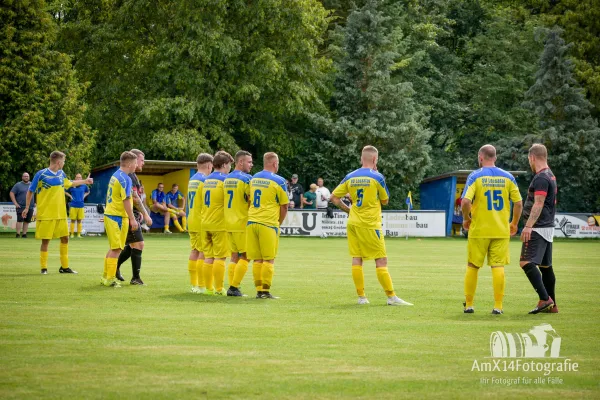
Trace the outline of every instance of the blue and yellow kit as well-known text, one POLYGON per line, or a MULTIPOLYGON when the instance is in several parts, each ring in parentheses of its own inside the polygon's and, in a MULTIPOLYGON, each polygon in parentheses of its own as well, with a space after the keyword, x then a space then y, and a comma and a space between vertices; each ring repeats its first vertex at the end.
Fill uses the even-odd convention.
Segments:
POLYGON ((203 205, 202 196, 202 191, 206 177, 204 174, 197 172, 190 179, 188 185, 188 197, 187 201, 188 213, 188 229, 190 237, 190 242, 192 249, 202 251, 201 238, 202 214, 201 214, 203 205))
POLYGON ((34 192, 36 196, 37 208, 36 239, 50 239, 68 236, 68 231, 65 196, 64 190, 72 187, 71 182, 63 171, 52 172, 48 167, 37 172, 34 177, 29 188, 29 192, 34 192))
POLYGON ((230 249, 232 253, 246 253, 246 228, 248 220, 248 213, 250 190, 250 182, 252 176, 241 171, 235 170, 227 176, 224 182, 224 191, 225 199, 224 218, 229 241, 230 249))
POLYGON ((129 219, 124 207, 124 200, 131 198, 132 192, 132 181, 128 174, 120 169, 113 174, 110 180, 107 192, 105 213, 104 214, 104 221, 106 233, 109 240, 110 249, 124 248, 129 226, 129 219))
POLYGON ((355 258, 370 259, 386 258, 384 236, 382 230, 381 201, 389 200, 389 191, 386 185, 384 176, 378 172, 368 168, 360 168, 348 174, 341 182, 332 194, 340 199, 349 193, 352 201, 347 226, 347 232, 350 256, 355 258))
POLYGON ((74 220, 83 220, 85 216, 84 209, 84 204, 85 194, 89 192, 89 189, 87 185, 83 185, 76 187, 72 187, 66 190, 72 197, 72 199, 69 204, 70 205, 69 214, 69 219, 74 220))
POLYGON ((224 193, 223 188, 226 174, 215 171, 206 177, 202 191, 202 200, 203 200, 201 213, 202 217, 202 247, 206 258, 227 258, 229 250, 226 229, 224 221, 224 193))

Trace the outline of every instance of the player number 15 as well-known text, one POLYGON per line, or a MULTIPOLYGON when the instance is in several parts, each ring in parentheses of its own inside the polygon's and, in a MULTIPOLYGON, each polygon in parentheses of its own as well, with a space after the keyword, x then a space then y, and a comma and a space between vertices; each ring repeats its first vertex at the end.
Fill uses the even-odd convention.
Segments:
POLYGON ((489 190, 484 193, 487 199, 488 210, 492 210, 499 211, 503 209, 504 205, 504 201, 502 195, 502 190, 489 190))

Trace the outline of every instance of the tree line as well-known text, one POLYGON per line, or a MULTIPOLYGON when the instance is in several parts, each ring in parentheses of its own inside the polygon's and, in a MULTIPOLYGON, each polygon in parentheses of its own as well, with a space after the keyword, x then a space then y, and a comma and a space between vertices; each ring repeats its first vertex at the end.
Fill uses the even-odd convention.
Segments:
POLYGON ((57 148, 67 154, 67 173, 82 172, 117 158, 123 149, 142 148, 149 159, 193 160, 199 152, 250 150, 260 167, 262 152, 275 151, 281 155, 281 175, 299 174, 306 184, 321 175, 331 187, 358 164, 359 148, 371 143, 380 149, 380 168, 392 191, 392 207, 401 207, 407 191, 412 190, 418 201, 418 185, 424 177, 455 169, 477 169, 476 152, 482 144, 493 143, 499 151, 498 165, 509 170, 528 170, 526 152, 531 143, 542 142, 549 148, 551 165, 559 181, 559 210, 600 211, 600 132, 597 122, 600 104, 600 0, 525 0, 520 2, 496 0, 256 0, 179 0, 6 0, 0 6, 0 167, 0 195, 4 201, 23 170, 31 172, 46 166, 48 153, 57 148))

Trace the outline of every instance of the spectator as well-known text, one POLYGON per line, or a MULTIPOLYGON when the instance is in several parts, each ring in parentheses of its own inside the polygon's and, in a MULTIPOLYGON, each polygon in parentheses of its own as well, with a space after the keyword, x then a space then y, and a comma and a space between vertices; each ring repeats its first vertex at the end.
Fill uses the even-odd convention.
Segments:
POLYGON ((294 209, 295 208, 303 208, 303 195, 304 191, 303 186, 299 183, 298 182, 298 175, 293 173, 292 177, 292 181, 291 179, 292 184, 290 185, 292 194, 292 199, 295 205, 294 209))
POLYGON ((288 205, 288 209, 293 209, 295 208, 295 204, 293 200, 290 200, 289 204, 288 205))
MULTIPOLYGON (((142 185, 142 181, 140 180, 139 196, 142 203, 148 214, 150 214, 151 211, 146 202, 147 200, 147 195, 146 197, 144 186, 142 185)), ((145 224, 145 220, 141 226, 144 231, 148 232, 150 229, 146 223, 145 224)))
POLYGON ((310 185, 310 189, 305 194, 304 192, 304 196, 302 200, 304 204, 304 209, 316 209, 317 200, 317 196, 316 191, 318 186, 314 183, 310 185))
POLYGON ((324 186, 324 182, 323 178, 318 178, 317 182, 317 186, 316 195, 317 196, 316 203, 316 208, 323 209, 327 208, 331 194, 329 190, 324 186))
POLYGON ((9 195, 12 202, 16 208, 17 219, 16 230, 16 237, 27 238, 27 234, 28 226, 31 221, 34 214, 34 201, 31 202, 30 206, 25 218, 23 218, 23 212, 26 205, 26 195, 31 183, 29 174, 25 171, 22 176, 22 181, 15 184, 12 188, 9 195))
MULTIPOLYGON (((291 185, 291 183, 289 179, 286 179, 286 188, 289 202, 293 200, 293 195, 291 185)), ((294 208, 292 207, 287 207, 290 208, 294 208)))

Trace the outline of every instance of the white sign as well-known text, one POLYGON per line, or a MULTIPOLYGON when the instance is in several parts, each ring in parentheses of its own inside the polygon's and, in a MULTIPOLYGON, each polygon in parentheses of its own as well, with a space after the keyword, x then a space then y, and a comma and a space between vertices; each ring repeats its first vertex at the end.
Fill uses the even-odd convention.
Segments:
MULTIPOLYGON (((386 237, 403 237, 407 235, 417 237, 445 237, 446 212, 440 211, 414 211, 409 213, 403 211, 382 212, 382 229, 386 237)), ((337 211, 333 213, 333 218, 328 218, 324 210, 290 210, 281 226, 281 236, 346 236, 346 228, 348 217, 346 213, 337 211)))
MULTIPOLYGON (((104 215, 98 213, 95 204, 89 204, 84 206, 85 210, 85 217, 82 223, 84 231, 85 230, 92 233, 104 233, 104 215)), ((2 226, 0 232, 15 232, 17 219, 15 204, 9 203, 2 203, 0 206, 0 215, 2 226)), ((28 229, 30 231, 35 231, 35 220, 29 224, 28 229)))
POLYGON ((556 214, 555 219, 555 226, 554 237, 581 238, 600 238, 600 215, 588 214, 576 214, 556 214))

